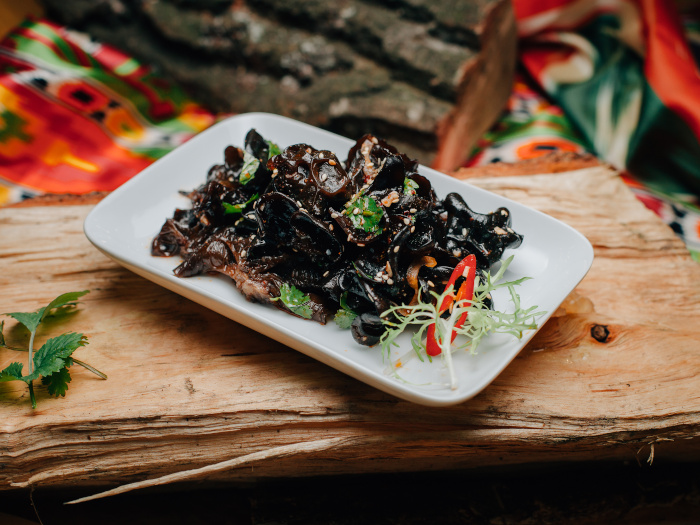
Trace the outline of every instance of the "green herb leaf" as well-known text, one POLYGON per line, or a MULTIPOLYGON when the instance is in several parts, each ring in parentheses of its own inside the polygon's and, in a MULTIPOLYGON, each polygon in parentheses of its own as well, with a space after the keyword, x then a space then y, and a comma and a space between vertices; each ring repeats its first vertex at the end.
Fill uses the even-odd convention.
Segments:
MULTIPOLYGON (((48 386, 49 394, 57 396, 65 396, 71 378, 68 369, 75 362, 106 379, 106 375, 87 364, 72 358, 72 353, 78 348, 87 344, 87 339, 83 334, 75 333, 67 333, 50 339, 37 351, 33 352, 33 344, 38 327, 45 318, 53 314, 56 310, 66 307, 75 306, 77 300, 89 292, 88 291, 71 292, 60 295, 43 308, 31 313, 16 312, 5 314, 15 319, 30 331, 30 338, 27 350, 28 358, 28 375, 23 375, 23 363, 16 362, 12 363, 0 372, 0 382, 19 380, 27 383, 29 391, 32 408, 36 408, 36 398, 33 387, 33 380, 41 378, 43 384, 48 386)), ((12 350, 21 350, 7 346, 3 333, 4 322, 0 322, 0 347, 12 350)))
POLYGON ((334 317, 335 323, 342 329, 348 329, 351 327, 353 320, 358 316, 347 304, 347 298, 348 292, 346 291, 341 294, 339 302, 341 308, 337 312, 334 317))
POLYGON ((44 311, 44 307, 38 311, 30 313, 14 312, 3 314, 13 318, 26 327, 30 332, 35 332, 42 318, 44 311))
POLYGON ((75 306, 77 299, 89 293, 88 289, 83 291, 75 292, 70 292, 63 294, 59 296, 55 299, 43 310, 41 320, 51 314, 51 310, 62 307, 67 306, 75 306))
POLYGON ((348 329, 351 327, 352 323, 357 316, 358 315, 350 310, 345 309, 341 308, 336 313, 334 317, 334 322, 342 329, 348 329))
POLYGON ((42 376, 51 375, 67 365, 67 360, 76 349, 87 344, 87 339, 83 334, 75 333, 66 333, 48 340, 34 355, 34 369, 31 375, 25 376, 26 380, 32 380, 42 376))
POLYGON ((371 233, 380 233, 382 230, 380 223, 384 213, 383 209, 373 197, 365 196, 360 196, 349 204, 344 212, 350 219, 356 229, 361 229, 366 232, 371 233))
POLYGON ((254 178, 255 175, 260 164, 260 160, 248 152, 246 151, 244 154, 244 162, 243 166, 241 170, 239 179, 240 183, 244 185, 254 178))
POLYGON ((346 291, 341 294, 340 298, 339 303, 342 309, 344 309, 354 313, 354 311, 348 306, 347 301, 348 291, 346 291))
POLYGON ((310 297, 294 286, 284 283, 280 288, 280 297, 272 299, 273 301, 280 300, 292 312, 306 319, 311 319, 313 314, 310 305, 310 297))
POLYGON ((259 195, 260 194, 256 193, 249 199, 244 203, 230 204, 222 201, 222 205, 224 209, 224 215, 226 215, 238 213, 242 213, 248 205, 258 199, 259 195))
POLYGON ((51 314, 52 310, 66 306, 75 306, 77 299, 89 293, 89 290, 77 292, 71 292, 60 295, 49 303, 49 305, 40 309, 35 312, 28 313, 18 312, 6 313, 5 315, 12 317, 23 325, 31 332, 35 332, 38 326, 44 318, 51 314))
POLYGON ((281 150, 279 146, 275 143, 269 140, 266 140, 267 143, 269 148, 269 152, 268 159, 269 159, 277 155, 281 154, 281 150))
MULTIPOLYGON (((48 394, 58 397, 64 397, 68 388, 68 383, 72 381, 68 368, 72 362, 56 372, 53 373, 47 376, 42 377, 42 384, 47 385, 48 394)), ((71 361, 69 358, 67 361, 71 361)))
POLYGON ((411 195, 415 195, 419 186, 418 183, 413 180, 409 178, 405 178, 404 181, 404 194, 411 195))
POLYGON ((23 364, 18 362, 13 362, 0 372, 0 382, 4 382, 16 380, 23 380, 22 372, 23 364))

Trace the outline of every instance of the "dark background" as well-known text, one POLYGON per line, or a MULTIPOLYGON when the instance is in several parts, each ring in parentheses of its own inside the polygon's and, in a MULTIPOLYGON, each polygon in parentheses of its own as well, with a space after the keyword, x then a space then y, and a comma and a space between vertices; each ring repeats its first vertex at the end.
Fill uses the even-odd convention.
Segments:
POLYGON ((98 492, 105 488, 12 490, 0 493, 0 524, 21 525, 28 523, 14 518, 24 518, 31 523, 83 525, 101 524, 156 525, 164 524, 279 525, 305 524, 312 525, 398 524, 412 525, 445 524, 527 525, 542 524, 662 524, 685 525, 700 523, 700 463, 666 463, 655 461, 649 466, 645 457, 625 463, 595 463, 479 469, 469 471, 332 477, 274 480, 259 483, 230 485, 184 484, 144 490, 75 505, 63 505, 66 501, 98 492))

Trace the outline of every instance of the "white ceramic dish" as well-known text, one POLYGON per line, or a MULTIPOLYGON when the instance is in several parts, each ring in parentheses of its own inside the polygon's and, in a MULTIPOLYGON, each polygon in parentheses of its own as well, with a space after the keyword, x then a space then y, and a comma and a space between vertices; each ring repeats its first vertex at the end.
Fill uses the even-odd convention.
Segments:
MULTIPOLYGON (((433 406, 446 406, 462 402, 478 394, 505 368, 534 335, 534 330, 519 340, 506 335, 489 336, 480 344, 478 356, 459 351, 453 358, 459 387, 455 390, 448 388, 446 371, 440 359, 428 364, 412 358, 401 370, 403 381, 387 373, 380 347, 368 348, 355 343, 349 331, 339 329, 333 322, 324 326, 289 315, 273 307, 247 302, 229 279, 205 276, 183 279, 175 277, 172 272, 181 259, 152 257, 150 253, 151 240, 177 207, 189 207, 189 200, 179 194, 179 190, 191 190, 203 182, 211 165, 223 162, 223 150, 228 144, 242 145, 247 131, 253 128, 282 147, 301 142, 336 152, 342 160, 354 141, 311 126, 272 114, 250 113, 229 118, 208 129, 156 162, 106 197, 87 217, 84 227, 86 236, 101 251, 135 273, 379 389, 412 402, 433 406)), ((505 276, 510 279, 528 276, 532 278, 518 288, 523 307, 537 305, 548 313, 538 321, 540 327, 585 275, 592 264, 593 252, 591 245, 581 234, 559 221, 532 209, 422 166, 419 171, 431 180, 440 199, 452 191, 460 193, 474 211, 489 212, 503 205, 511 211, 514 229, 524 235, 525 241, 514 253, 515 257, 505 276)), ((410 347, 407 335, 394 355, 404 355, 410 347)), ((509 303, 507 296, 495 295, 496 306, 503 308, 509 303)))

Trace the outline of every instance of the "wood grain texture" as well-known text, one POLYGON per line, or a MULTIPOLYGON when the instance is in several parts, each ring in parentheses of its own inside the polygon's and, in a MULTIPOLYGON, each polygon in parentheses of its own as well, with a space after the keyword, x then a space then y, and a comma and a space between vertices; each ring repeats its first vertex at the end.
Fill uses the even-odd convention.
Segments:
MULTIPOLYGON (((700 325, 700 269, 673 233, 633 197, 615 173, 601 166, 567 173, 476 179, 475 184, 547 212, 580 230, 594 245, 596 258, 587 277, 521 354, 484 392, 469 402, 450 408, 426 408, 395 399, 130 273, 95 250, 82 234, 82 222, 91 205, 0 209, 0 312, 34 310, 64 291, 90 289, 80 309, 59 327, 46 326, 41 339, 60 329, 86 332, 91 344, 75 354, 110 375, 106 382, 75 366, 67 398, 49 399, 43 387, 38 387, 39 409, 32 411, 23 384, 0 383, 0 488, 27 486, 113 485, 153 478, 249 455, 262 459, 211 475, 210 480, 247 480, 261 477, 468 468, 488 465, 615 458, 645 461, 653 452, 656 458, 688 459, 700 457, 700 325), (338 438, 339 445, 280 456, 255 453, 289 445, 338 438), (591 337, 594 326, 606 326, 610 333, 604 344, 591 337)), ((5 330, 9 343, 26 343, 25 336, 9 318, 5 330)), ((3 351, 0 367, 18 358, 3 351)))

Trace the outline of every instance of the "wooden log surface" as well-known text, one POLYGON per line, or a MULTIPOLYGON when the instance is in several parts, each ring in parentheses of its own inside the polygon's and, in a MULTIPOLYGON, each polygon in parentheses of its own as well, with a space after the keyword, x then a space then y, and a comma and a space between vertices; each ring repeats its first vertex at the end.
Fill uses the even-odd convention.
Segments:
MULTIPOLYGON (((638 202, 613 171, 600 166, 562 173, 473 179, 476 184, 551 214, 578 229, 592 241, 596 257, 590 272, 555 315, 504 372, 474 400, 449 408, 425 408, 393 398, 132 274, 98 252, 82 235, 82 222, 92 205, 0 209, 0 311, 33 311, 64 291, 91 289, 79 309, 60 326, 46 325, 40 340, 58 331, 76 330, 88 334, 91 344, 75 354, 110 375, 105 382, 76 366, 66 399, 49 398, 44 388, 37 385, 38 409, 31 410, 26 387, 20 383, 0 383, 0 488, 36 486, 112 485, 138 481, 231 461, 227 468, 212 468, 199 476, 211 480, 249 480, 266 477, 468 468, 493 465, 610 459, 697 459, 700 455, 700 325, 700 269, 671 230, 638 202)), ((9 344, 25 345, 27 336, 8 318, 4 330, 9 344)), ((18 358, 3 351, 0 367, 18 358)))

